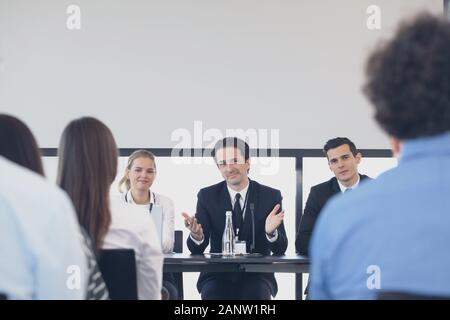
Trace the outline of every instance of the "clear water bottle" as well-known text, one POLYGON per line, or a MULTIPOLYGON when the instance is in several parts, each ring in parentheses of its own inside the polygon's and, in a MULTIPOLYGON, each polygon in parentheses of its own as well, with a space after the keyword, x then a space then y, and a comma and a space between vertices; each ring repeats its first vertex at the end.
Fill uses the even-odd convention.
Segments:
POLYGON ((222 240, 222 254, 225 256, 233 256, 234 252, 234 245, 235 237, 233 228, 232 217, 232 212, 227 210, 226 215, 225 227, 222 240))

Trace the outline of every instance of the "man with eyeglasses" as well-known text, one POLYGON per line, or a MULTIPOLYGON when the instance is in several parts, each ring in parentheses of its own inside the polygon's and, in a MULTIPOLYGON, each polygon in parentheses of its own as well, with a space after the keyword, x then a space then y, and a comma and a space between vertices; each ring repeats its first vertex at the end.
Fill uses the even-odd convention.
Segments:
MULTIPOLYGON (((212 155, 225 181, 202 189, 198 194, 197 210, 194 217, 184 212, 185 224, 190 231, 187 243, 188 247, 192 254, 202 254, 210 243, 210 253, 222 253, 222 237, 225 226, 225 214, 228 210, 233 212, 233 225, 235 233, 240 241, 246 241, 247 252, 259 253, 263 255, 276 254, 284 254, 287 247, 287 238, 283 223, 282 198, 280 191, 263 185, 249 179, 248 175, 250 168, 250 152, 248 144, 243 140, 233 137, 228 137, 216 142, 212 155)), ((220 273, 202 272, 197 283, 197 287, 203 299, 237 299, 250 300, 257 299, 268 300, 277 293, 277 284, 273 273, 220 273)))

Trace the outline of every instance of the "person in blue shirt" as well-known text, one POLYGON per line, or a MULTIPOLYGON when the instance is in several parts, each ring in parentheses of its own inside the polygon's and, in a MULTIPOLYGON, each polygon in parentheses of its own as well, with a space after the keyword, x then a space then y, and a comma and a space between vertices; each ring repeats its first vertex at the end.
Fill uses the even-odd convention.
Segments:
MULTIPOLYGON (((40 151, 34 135, 25 123, 19 119, 13 116, 5 114, 0 114, 0 155, 11 161, 40 175, 45 177, 40 151)), ((82 243, 82 247, 87 259, 88 269, 88 281, 87 286, 86 299, 91 300, 108 299, 108 292, 102 276, 100 272, 94 250, 92 246, 92 242, 84 229, 80 227, 80 238, 82 243)))
POLYGON ((87 280, 87 262, 80 239, 80 231, 73 208, 68 197, 53 184, 45 181, 43 177, 29 170, 24 169, 0 156, 0 250, 1 254, 0 265, 0 295, 4 295, 8 299, 85 299, 87 280))
POLYGON ((367 182, 347 196, 333 199, 327 205, 319 218, 310 249, 312 261, 310 299, 382 299, 386 297, 450 297, 450 256, 449 252, 450 232, 450 22, 427 14, 421 14, 412 20, 402 25, 393 39, 379 48, 370 56, 367 66, 367 81, 364 90, 375 109, 375 119, 391 138, 393 152, 399 159, 398 167, 384 173, 375 180, 367 182))

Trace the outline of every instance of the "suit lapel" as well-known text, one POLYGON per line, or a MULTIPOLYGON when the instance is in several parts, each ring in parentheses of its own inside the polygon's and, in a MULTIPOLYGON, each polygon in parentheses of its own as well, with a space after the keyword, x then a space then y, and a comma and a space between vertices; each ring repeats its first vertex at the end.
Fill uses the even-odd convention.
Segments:
POLYGON ((232 206, 229 192, 225 181, 224 181, 220 189, 218 202, 219 204, 219 210, 216 214, 218 215, 218 221, 220 221, 220 230, 223 230, 225 227, 225 213, 228 211, 232 211, 232 206))
MULTIPOLYGON (((252 202, 254 204, 254 208, 255 220, 257 219, 258 209, 258 196, 256 183, 250 180, 249 182, 248 197, 247 203, 245 209, 245 214, 243 224, 243 229, 239 238, 241 240, 245 240, 252 235, 252 231, 252 215, 250 207, 252 202)), ((232 205, 230 196, 225 180, 220 188, 219 195, 219 212, 217 213, 220 223, 219 228, 224 229, 225 225, 225 211, 232 211, 232 205)))
MULTIPOLYGON (((331 195, 329 196, 332 196, 336 194, 341 192, 338 182, 337 178, 335 177, 331 179, 331 195)), ((365 175, 359 174, 360 178, 360 182, 365 180, 365 179, 369 178, 369 177, 365 175)))
POLYGON ((331 187, 331 195, 334 195, 340 192, 341 192, 337 179, 337 178, 334 177, 332 180, 331 187))

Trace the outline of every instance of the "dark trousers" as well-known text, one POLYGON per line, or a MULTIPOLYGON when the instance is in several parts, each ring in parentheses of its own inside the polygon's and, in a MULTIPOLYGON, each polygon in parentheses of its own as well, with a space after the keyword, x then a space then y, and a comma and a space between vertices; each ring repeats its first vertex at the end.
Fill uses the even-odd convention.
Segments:
POLYGON ((250 274, 239 274, 239 276, 220 278, 213 278, 204 283, 201 292, 202 300, 271 300, 271 290, 269 284, 264 280, 258 277, 253 276, 250 274))
POLYGON ((168 295, 167 299, 170 300, 179 300, 179 295, 178 290, 176 286, 174 277, 172 273, 166 273, 163 273, 163 281, 162 285, 164 290, 166 290, 168 295))

